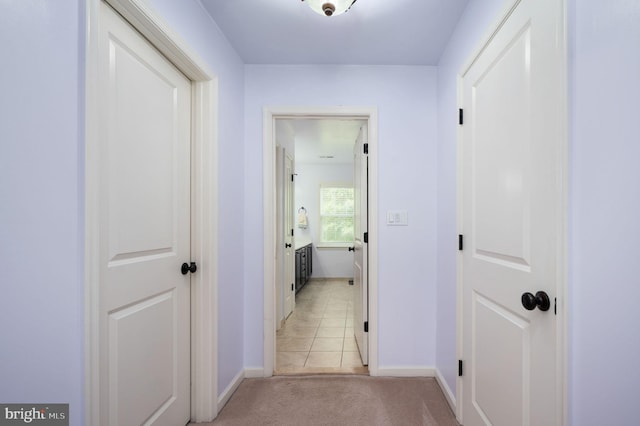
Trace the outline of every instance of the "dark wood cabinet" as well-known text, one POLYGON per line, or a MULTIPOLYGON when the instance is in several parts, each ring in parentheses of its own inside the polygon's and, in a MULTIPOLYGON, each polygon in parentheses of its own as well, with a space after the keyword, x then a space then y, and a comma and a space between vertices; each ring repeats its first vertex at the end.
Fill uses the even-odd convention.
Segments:
POLYGON ((313 245, 309 244, 297 249, 295 252, 295 281, 296 293, 306 284, 310 277, 312 273, 312 246, 313 245))

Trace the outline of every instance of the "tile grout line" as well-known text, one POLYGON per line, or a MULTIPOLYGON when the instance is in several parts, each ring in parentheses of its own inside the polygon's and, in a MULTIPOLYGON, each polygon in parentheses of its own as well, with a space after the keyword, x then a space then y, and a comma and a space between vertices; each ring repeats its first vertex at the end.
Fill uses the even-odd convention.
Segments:
MULTIPOLYGON (((323 320, 332 320, 329 317, 325 318, 330 310, 337 311, 343 311, 343 316, 344 322, 340 333, 342 338, 339 363, 337 368, 341 368, 345 360, 345 353, 347 337, 346 332, 348 326, 347 322, 349 313, 352 309, 352 303, 348 300, 350 296, 345 292, 339 290, 337 284, 324 287, 314 287, 314 294, 308 293, 311 297, 307 299, 301 299, 301 306, 307 300, 312 300, 316 298, 321 298, 325 301, 320 303, 316 306, 321 306, 321 318, 318 318, 318 322, 314 329, 313 336, 311 336, 311 345, 306 353, 302 368, 307 367, 313 346, 324 337, 319 335, 323 320)), ((306 311, 300 307, 298 314, 292 318, 288 325, 293 327, 297 324, 296 320, 298 316, 305 316, 306 311)), ((333 338, 330 332, 325 338, 333 338)), ((334 352, 332 351, 315 351, 318 352, 334 352)), ((328 367, 332 369, 337 367, 328 367)))

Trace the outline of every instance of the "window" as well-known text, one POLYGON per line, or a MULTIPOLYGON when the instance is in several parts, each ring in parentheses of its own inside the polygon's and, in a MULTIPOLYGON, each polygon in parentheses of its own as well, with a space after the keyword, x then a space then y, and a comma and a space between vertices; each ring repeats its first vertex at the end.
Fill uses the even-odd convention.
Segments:
POLYGON ((354 240, 354 189, 352 185, 348 184, 321 184, 320 191, 320 244, 340 243, 351 244, 354 240))

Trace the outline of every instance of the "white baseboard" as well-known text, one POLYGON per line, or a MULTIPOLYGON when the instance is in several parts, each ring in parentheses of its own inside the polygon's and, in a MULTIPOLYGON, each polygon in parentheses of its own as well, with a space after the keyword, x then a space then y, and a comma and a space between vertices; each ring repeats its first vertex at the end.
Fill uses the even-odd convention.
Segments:
POLYGON ((456 413, 456 399, 446 381, 438 369, 436 369, 436 375, 435 377, 442 391, 454 414, 456 413))
POLYGON ((260 378, 264 377, 264 368, 245 368, 244 373, 244 377, 247 378, 260 378))
POLYGON ((435 367, 396 367, 394 368, 378 367, 376 376, 383 377, 435 377, 436 371, 435 367))
POLYGON ((444 378, 438 369, 433 367, 398 367, 392 368, 383 367, 378 368, 376 376, 383 377, 434 377, 441 389, 449 405, 454 413, 456 413, 456 400, 454 395, 444 378))
POLYGON ((218 399, 218 412, 223 408, 241 383, 245 378, 255 378, 264 377, 264 368, 249 368, 240 371, 232 380, 225 390, 221 393, 218 399))
POLYGON ((232 380, 225 390, 221 393, 218 399, 218 413, 223 408, 241 383, 245 376, 245 371, 241 370, 232 380))

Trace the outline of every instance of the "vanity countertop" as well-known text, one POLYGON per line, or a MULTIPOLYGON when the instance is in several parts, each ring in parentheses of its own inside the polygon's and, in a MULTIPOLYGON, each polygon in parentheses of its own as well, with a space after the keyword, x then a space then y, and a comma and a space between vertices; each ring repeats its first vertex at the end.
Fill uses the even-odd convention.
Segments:
POLYGON ((311 239, 305 238, 296 238, 295 243, 295 248, 296 250, 306 246, 312 244, 312 243, 311 239))

